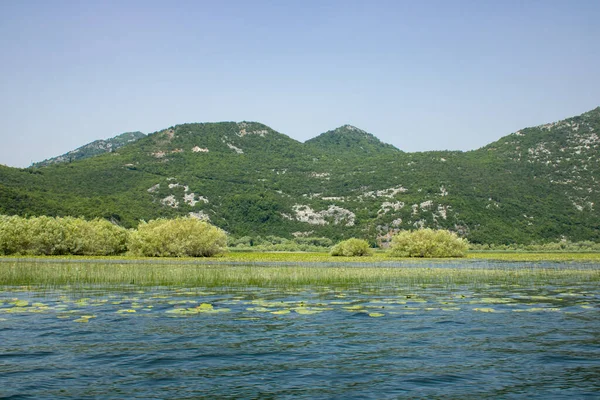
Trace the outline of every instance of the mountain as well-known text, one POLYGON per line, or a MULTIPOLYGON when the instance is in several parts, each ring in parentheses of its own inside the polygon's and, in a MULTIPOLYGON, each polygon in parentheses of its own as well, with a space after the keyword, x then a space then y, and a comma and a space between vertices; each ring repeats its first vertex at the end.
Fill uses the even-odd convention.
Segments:
POLYGON ((148 135, 110 152, 85 159, 28 169, 0 167, 0 213, 26 215, 68 215, 109 218, 127 227, 136 226, 140 220, 187 215, 208 219, 234 236, 324 236, 337 240, 354 236, 385 242, 397 230, 433 227, 453 230, 475 243, 525 243, 561 240, 600 240, 599 185, 600 107, 582 115, 546 125, 522 129, 480 149, 468 152, 446 151, 407 153, 381 142, 371 134, 347 125, 302 143, 257 122, 198 123, 177 125, 148 135))
POLYGON ((348 153, 353 154, 372 154, 386 152, 399 152, 393 145, 383 143, 373 135, 351 125, 344 125, 334 130, 326 132, 316 137, 305 142, 306 145, 333 153, 340 154, 348 153))
POLYGON ((51 164, 66 162, 70 162, 91 157, 113 151, 127 144, 146 136, 146 135, 141 132, 138 131, 134 132, 127 132, 105 140, 97 140, 80 147, 65 154, 36 163, 32 164, 32 167, 40 167, 47 166, 51 164))

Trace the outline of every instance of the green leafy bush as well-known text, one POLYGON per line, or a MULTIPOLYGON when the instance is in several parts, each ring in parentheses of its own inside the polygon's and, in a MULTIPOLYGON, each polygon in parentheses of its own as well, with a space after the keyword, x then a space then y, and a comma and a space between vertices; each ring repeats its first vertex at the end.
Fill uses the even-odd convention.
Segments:
POLYGON ((457 257, 465 257, 468 249, 468 242, 464 239, 458 237, 455 233, 445 230, 435 230, 427 228, 414 231, 402 231, 393 237, 390 247, 390 256, 397 257, 423 257, 434 258, 457 257))
POLYGON ((330 253, 333 256, 367 256, 371 254, 368 242, 364 240, 355 238, 351 238, 344 241, 340 242, 333 247, 330 253))
POLYGON ((24 218, 16 216, 8 216, 2 215, 0 218, 0 254, 4 255, 19 254, 24 253, 24 249, 28 247, 29 237, 27 234, 27 220, 24 218))
POLYGON ((71 225, 69 243, 70 254, 79 255, 114 255, 126 252, 130 233, 129 231, 106 220, 97 218, 91 221, 80 219, 71 218, 71 225))
POLYGON ((178 218, 170 220, 160 219, 140 223, 137 230, 130 235, 129 249, 133 254, 144 256, 162 257, 166 256, 175 257, 210 257, 224 252, 227 244, 227 237, 224 231, 206 222, 192 218, 178 218))
POLYGON ((127 230, 103 219, 96 219, 89 221, 80 218, 66 217, 65 218, 44 216, 28 218, 24 218, 16 216, 0 216, 0 254, 45 255, 113 255, 125 252, 129 233, 127 230))

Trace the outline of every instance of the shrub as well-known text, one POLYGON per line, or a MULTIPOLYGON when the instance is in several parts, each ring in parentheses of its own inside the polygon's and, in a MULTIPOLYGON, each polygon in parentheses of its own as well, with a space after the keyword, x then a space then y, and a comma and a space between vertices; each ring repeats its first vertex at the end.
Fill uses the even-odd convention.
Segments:
POLYGON ((468 244, 467 240, 459 238, 455 233, 445 230, 435 230, 427 228, 414 231, 402 231, 393 237, 390 247, 390 256, 397 257, 432 257, 436 258, 455 257, 465 257, 468 249, 468 244))
POLYGON ((29 236, 27 234, 27 220, 24 218, 16 216, 6 216, 2 215, 0 218, 0 254, 5 255, 24 253, 24 248, 28 247, 29 236))
POLYGON ((127 249, 127 245, 129 238, 129 231, 106 220, 97 218, 91 221, 73 218, 70 225, 69 248, 70 254, 79 255, 114 255, 124 253, 127 249))
POLYGON ((52 217, 44 216, 25 218, 14 216, 0 216, 0 254, 45 255, 63 255, 67 254, 80 255, 112 255, 125 252, 128 235, 128 231, 105 220, 99 219, 88 221, 80 218, 66 217, 52 217))
POLYGON ((140 223, 137 230, 130 235, 129 249, 133 254, 144 256, 163 257, 161 256, 182 257, 186 256, 193 257, 209 257, 226 251, 227 239, 225 232, 207 222, 192 218, 177 218, 172 220, 160 219, 140 223))
POLYGON ((367 256, 371 254, 368 242, 364 240, 355 238, 351 238, 344 241, 340 242, 333 247, 330 253, 333 256, 367 256))

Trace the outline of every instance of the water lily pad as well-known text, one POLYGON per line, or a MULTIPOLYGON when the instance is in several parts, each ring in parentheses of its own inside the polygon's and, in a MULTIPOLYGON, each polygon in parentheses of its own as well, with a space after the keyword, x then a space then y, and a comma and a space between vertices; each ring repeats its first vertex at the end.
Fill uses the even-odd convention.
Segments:
POLYGON ((535 307, 531 307, 533 308, 521 309, 515 309, 512 311, 517 312, 558 312, 561 310, 558 308, 551 308, 535 307))
POLYGON ((28 308, 24 307, 14 307, 7 309, 3 312, 10 313, 24 313, 28 312, 28 308))
POLYGON ((120 314, 132 313, 136 313, 136 310, 132 309, 123 309, 116 311, 116 312, 120 314))
POLYGON ((75 322, 82 323, 88 323, 90 319, 97 317, 94 315, 82 315, 80 318, 72 320, 75 322))
POLYGON ((323 310, 319 309, 301 308, 294 308, 293 311, 297 313, 302 315, 306 315, 317 314, 323 312, 323 310))
POLYGON ((385 316, 385 314, 376 312, 372 313, 367 314, 371 317, 378 318, 376 317, 381 317, 385 316))
POLYGON ((290 310, 286 310, 288 309, 285 310, 271 311, 271 314, 280 315, 289 314, 290 312, 290 310))
POLYGON ((474 308, 473 311, 482 312, 491 313, 496 312, 496 310, 492 308, 474 308))
POLYGON ((513 299, 507 298, 482 298, 478 300, 474 300, 469 302, 470 304, 477 303, 498 304, 502 304, 513 303, 514 301, 513 299))
POLYGON ((207 303, 203 303, 198 306, 193 308, 188 308, 189 311, 193 311, 197 313, 215 313, 228 312, 231 310, 227 308, 221 308, 215 309, 212 304, 207 303))
POLYGON ((342 307, 345 309, 349 311, 355 311, 364 309, 364 306, 362 305, 354 305, 352 306, 348 306, 342 307))

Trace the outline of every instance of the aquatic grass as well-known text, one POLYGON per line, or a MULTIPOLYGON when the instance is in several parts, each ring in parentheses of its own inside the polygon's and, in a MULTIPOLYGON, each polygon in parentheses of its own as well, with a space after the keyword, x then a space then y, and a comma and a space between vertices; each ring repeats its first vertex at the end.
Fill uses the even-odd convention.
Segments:
POLYGON ((600 253, 596 252, 491 252, 480 251, 476 252, 469 252, 466 257, 471 260, 491 260, 515 262, 581 262, 600 263, 600 253))
POLYGON ((226 287, 258 287, 323 285, 340 286, 372 284, 399 285, 439 285, 443 286, 499 284, 504 285, 542 285, 565 282, 600 282, 600 264, 523 264, 488 262, 464 262, 460 264, 447 263, 411 264, 396 266, 325 265, 317 264, 293 265, 254 265, 250 264, 218 265, 174 263, 169 264, 111 263, 37 262, 7 261, 0 263, 0 285, 15 286, 43 286, 120 285, 151 286, 226 287))
MULTIPOLYGON (((258 252, 232 251, 209 258, 179 257, 143 257, 130 255, 108 256, 75 256, 71 255, 57 256, 0 256, 0 263, 7 261, 59 262, 64 261, 75 262, 79 261, 87 263, 91 262, 124 263, 155 263, 159 264, 178 263, 213 264, 246 263, 301 263, 359 264, 367 266, 407 264, 426 264, 440 262, 463 262, 464 260, 454 260, 430 258, 426 259, 414 258, 390 257, 389 253, 383 250, 374 250, 370 257, 359 260, 355 257, 339 256, 332 256, 327 252, 258 252)), ((600 263, 600 252, 554 252, 472 251, 467 254, 467 260, 522 262, 577 262, 600 263)))

